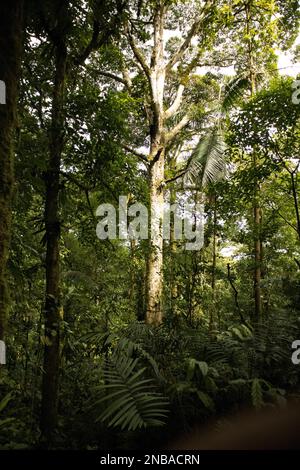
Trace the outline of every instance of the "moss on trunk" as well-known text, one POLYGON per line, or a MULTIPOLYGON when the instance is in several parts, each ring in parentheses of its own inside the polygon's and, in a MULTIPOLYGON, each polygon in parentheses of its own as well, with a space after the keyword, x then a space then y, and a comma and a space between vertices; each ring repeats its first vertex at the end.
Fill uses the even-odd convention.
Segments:
POLYGON ((5 2, 1 5, 0 26, 0 80, 4 81, 6 88, 6 104, 0 104, 0 339, 4 339, 9 302, 7 275, 7 264, 9 253, 12 217, 12 203, 14 179, 14 150, 13 146, 14 140, 14 132, 17 120, 17 98, 22 46, 23 8, 23 0, 12 0, 9 2, 5 2))

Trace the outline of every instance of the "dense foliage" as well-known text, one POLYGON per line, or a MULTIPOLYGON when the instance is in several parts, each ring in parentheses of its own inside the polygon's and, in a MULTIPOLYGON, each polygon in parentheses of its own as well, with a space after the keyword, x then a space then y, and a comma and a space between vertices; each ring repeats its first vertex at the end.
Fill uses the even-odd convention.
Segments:
MULTIPOLYGON (((14 189, 8 201, 5 189, 0 188, 1 243, 0 338, 6 341, 7 365, 0 365, 0 449, 49 447, 61 449, 94 449, 160 447, 196 425, 224 419, 227 413, 249 407, 257 409, 300 401, 299 379, 300 367, 292 362, 292 343, 300 337, 300 247, 299 178, 300 106, 292 99, 294 79, 278 69, 278 54, 295 52, 299 18, 298 1, 192 1, 176 0, 46 1, 23 1, 22 52, 12 47, 22 60, 15 120, 9 123, 10 149, 14 154, 14 189), (198 250, 186 250, 186 239, 175 240, 172 219, 170 240, 99 240, 96 235, 98 205, 108 202, 118 208, 119 196, 126 196, 129 205, 138 202, 151 209, 163 200, 174 203, 188 199, 202 204, 203 246, 198 250), (7 247, 10 238, 9 258, 1 254, 7 247), (13 221, 5 217, 10 210, 13 221)), ((3 145, 0 150, 0 171, 8 157, 8 147, 3 145)), ((0 126, 8 125, 1 107, 0 126)), ((1 52, 1 74, 5 67, 1 52)))

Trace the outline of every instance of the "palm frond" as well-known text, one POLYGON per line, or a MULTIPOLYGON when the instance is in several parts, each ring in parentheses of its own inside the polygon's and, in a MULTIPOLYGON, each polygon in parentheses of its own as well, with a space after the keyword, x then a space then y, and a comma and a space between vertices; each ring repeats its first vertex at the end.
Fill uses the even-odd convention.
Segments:
POLYGON ((242 75, 238 75, 233 78, 230 82, 225 85, 224 90, 224 94, 223 99, 221 105, 221 111, 227 113, 239 100, 243 98, 245 91, 250 89, 251 83, 249 77, 242 75))
POLYGON ((222 133, 218 127, 214 127, 208 134, 203 137, 201 137, 191 157, 184 177, 184 183, 187 185, 191 185, 196 184, 203 188, 210 182, 214 182, 221 178, 225 173, 226 168, 224 154, 226 147, 222 133))

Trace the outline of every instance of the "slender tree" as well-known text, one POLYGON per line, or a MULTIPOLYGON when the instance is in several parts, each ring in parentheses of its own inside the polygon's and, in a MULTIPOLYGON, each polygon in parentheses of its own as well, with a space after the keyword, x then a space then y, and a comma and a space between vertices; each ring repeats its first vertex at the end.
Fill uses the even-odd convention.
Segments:
POLYGON ((45 201, 46 258, 46 288, 45 311, 45 336, 44 369, 42 387, 41 430, 44 437, 49 441, 57 422, 57 410, 59 367, 60 329, 61 315, 60 290, 60 216, 59 212, 60 172, 62 154, 64 143, 64 137, 65 117, 64 108, 66 85, 67 59, 67 29, 66 24, 69 18, 68 1, 64 0, 60 2, 56 2, 55 7, 57 18, 56 26, 52 29, 46 25, 47 30, 54 47, 54 76, 49 147, 48 167, 45 176, 45 184, 46 188, 45 201))
POLYGON ((9 256, 9 252, 12 218, 12 205, 14 181, 14 132, 17 126, 17 106, 18 86, 20 74, 23 32, 23 12, 24 4, 23 0, 13 0, 10 2, 4 2, 1 7, 0 24, 0 80, 3 82, 2 87, 4 102, 0 104, 0 340, 4 340, 6 322, 9 302, 8 299, 7 262, 9 256))
POLYGON ((76 82, 76 68, 81 67, 92 52, 101 48, 115 32, 115 28, 120 21, 119 17, 125 5, 121 2, 116 1, 116 12, 110 23, 106 17, 99 19, 100 11, 108 16, 108 11, 104 6, 104 11, 97 9, 97 3, 92 11, 93 27, 91 38, 86 45, 80 44, 79 52, 72 49, 68 51, 73 26, 70 0, 57 0, 51 3, 51 9, 40 8, 39 12, 41 24, 54 50, 54 66, 51 111, 51 120, 49 134, 49 152, 46 172, 44 177, 45 185, 45 210, 44 214, 45 226, 46 256, 45 328, 44 371, 42 385, 41 426, 42 437, 50 444, 57 424, 58 393, 60 346, 60 326, 63 316, 60 294, 60 248, 61 222, 59 201, 60 197, 62 164, 63 151, 65 146, 65 136, 66 118, 65 106, 68 92, 67 85, 68 78, 76 82))
MULTIPOLYGON (((286 40, 288 43, 288 37, 286 39, 282 38, 282 29, 287 19, 287 13, 289 10, 292 18, 296 17, 293 2, 287 2, 285 6, 279 1, 274 0, 262 2, 254 0, 240 0, 234 7, 232 11, 233 15, 233 23, 240 24, 240 28, 235 28, 235 34, 239 32, 241 39, 238 48, 237 64, 238 73, 249 79, 249 98, 252 99, 261 85, 276 71, 276 57, 273 51, 274 45, 280 43, 283 47, 286 40), (278 13, 282 14, 281 21, 278 20, 278 13)), ((253 186, 252 199, 253 253, 254 262, 253 265, 253 277, 254 319, 257 320, 262 316, 262 295, 261 288, 263 257, 262 222, 262 209, 260 201, 260 186, 257 175, 259 163, 255 145, 252 149, 253 186)), ((292 27, 288 36, 291 37, 295 34, 292 27)))
MULTIPOLYGON (((254 262, 253 283, 254 295, 255 315, 255 319, 260 319, 262 312, 261 286, 262 270, 262 255, 263 251, 261 235, 262 221, 262 209, 260 206, 260 194, 259 196, 260 188, 256 178, 257 168, 257 155, 254 147, 253 152, 253 170, 255 175, 253 193, 253 223, 254 245, 254 262)), ((256 85, 256 73, 254 57, 254 49, 253 34, 251 31, 253 24, 253 3, 250 1, 245 4, 246 24, 246 34, 248 62, 250 85, 250 93, 251 99, 255 95, 257 86, 256 85)))

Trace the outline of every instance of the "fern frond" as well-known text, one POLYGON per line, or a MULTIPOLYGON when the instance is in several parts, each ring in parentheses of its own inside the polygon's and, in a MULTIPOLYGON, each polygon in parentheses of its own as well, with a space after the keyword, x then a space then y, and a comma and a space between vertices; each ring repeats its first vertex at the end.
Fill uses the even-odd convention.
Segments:
POLYGON ((152 379, 144 378, 145 368, 139 368, 139 360, 124 355, 114 354, 111 358, 106 360, 104 364, 104 374, 105 383, 99 386, 98 389, 102 395, 93 405, 98 407, 101 403, 105 405, 105 410, 97 417, 96 421, 106 422, 108 426, 121 427, 121 429, 134 430, 151 426, 161 426, 165 424, 164 420, 167 416, 168 410, 167 411, 168 400, 161 393, 157 392, 154 383, 152 379))
POLYGON ((251 389, 251 393, 252 403, 254 407, 258 409, 262 407, 264 403, 263 398, 263 392, 261 382, 261 380, 257 378, 255 378, 252 380, 251 389))
POLYGON ((117 349, 122 350, 127 352, 128 356, 130 356, 133 352, 137 353, 140 357, 145 359, 151 366, 154 372, 156 377, 160 380, 163 381, 164 379, 159 370, 159 367, 157 363, 151 354, 148 353, 142 346, 142 345, 128 338, 122 337, 117 345, 117 349))

